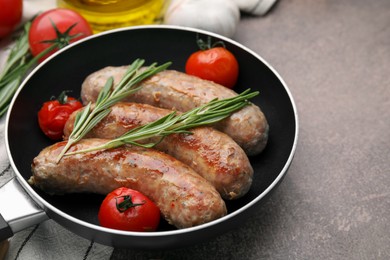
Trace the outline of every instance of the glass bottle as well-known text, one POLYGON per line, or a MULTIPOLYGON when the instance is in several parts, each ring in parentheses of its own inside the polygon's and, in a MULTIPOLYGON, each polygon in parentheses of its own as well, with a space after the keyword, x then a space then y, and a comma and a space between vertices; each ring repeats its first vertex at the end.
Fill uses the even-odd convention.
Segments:
POLYGON ((90 24, 95 34, 96 33, 116 28, 129 26, 150 24, 157 23, 162 16, 162 12, 164 4, 164 0, 57 0, 57 6, 71 9, 76 11, 82 15, 90 24))

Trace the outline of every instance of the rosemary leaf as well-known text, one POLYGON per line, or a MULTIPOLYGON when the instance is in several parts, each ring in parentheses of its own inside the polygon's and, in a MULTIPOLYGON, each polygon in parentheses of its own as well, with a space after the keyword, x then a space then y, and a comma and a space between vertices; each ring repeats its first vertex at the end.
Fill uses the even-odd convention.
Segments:
POLYGON ((88 103, 82 110, 82 111, 76 114, 76 116, 73 131, 74 132, 76 133, 82 126, 82 125, 86 120, 88 116, 90 110, 91 104, 92 103, 88 103))
POLYGON ((113 77, 109 77, 105 85, 99 94, 96 103, 98 104, 104 102, 108 97, 111 89, 113 85, 113 77))
POLYGON ((80 129, 82 130, 80 134, 81 137, 84 136, 95 126, 105 117, 112 111, 110 109, 106 109, 95 115, 88 123, 85 127, 80 129))

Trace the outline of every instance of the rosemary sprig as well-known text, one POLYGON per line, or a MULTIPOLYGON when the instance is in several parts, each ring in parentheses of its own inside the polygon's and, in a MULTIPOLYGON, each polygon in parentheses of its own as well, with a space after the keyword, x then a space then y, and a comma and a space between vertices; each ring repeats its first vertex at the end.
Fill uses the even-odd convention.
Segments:
POLYGON ((141 87, 136 85, 143 80, 165 69, 172 63, 168 62, 162 65, 158 66, 154 63, 148 67, 140 69, 145 61, 142 59, 137 59, 129 66, 125 74, 114 90, 112 90, 113 84, 113 78, 111 77, 108 79, 104 87, 101 91, 93 108, 91 102, 83 109, 77 113, 74 124, 74 127, 68 139, 67 143, 57 158, 56 162, 58 163, 70 147, 82 138, 99 122, 110 112, 110 107, 125 97, 135 92, 141 87))
POLYGON ((17 39, 9 54, 4 68, 0 74, 0 118, 7 110, 10 102, 12 98, 29 69, 31 69, 38 61, 42 57, 54 49, 58 47, 58 44, 53 44, 47 49, 42 52, 35 57, 32 56, 29 50, 28 35, 31 25, 30 21, 24 25, 23 31, 17 39))
POLYGON ((184 113, 180 114, 173 112, 153 122, 133 129, 118 138, 108 141, 102 145, 82 150, 67 153, 64 155, 70 155, 106 149, 116 148, 125 144, 130 144, 149 148, 159 143, 165 136, 176 133, 190 133, 187 129, 215 123, 229 116, 235 111, 249 104, 249 100, 259 94, 258 90, 250 93, 250 89, 248 89, 235 97, 224 99, 215 99, 204 105, 193 109, 184 113), (158 142, 146 144, 141 144, 136 141, 150 138, 152 137, 160 137, 158 142))

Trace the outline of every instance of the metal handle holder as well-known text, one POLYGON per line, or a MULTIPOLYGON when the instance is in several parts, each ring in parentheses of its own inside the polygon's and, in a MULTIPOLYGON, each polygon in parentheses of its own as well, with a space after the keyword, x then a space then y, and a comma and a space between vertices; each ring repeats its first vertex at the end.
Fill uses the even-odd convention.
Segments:
POLYGON ((0 188, 0 241, 11 237, 15 233, 29 227, 44 221, 48 219, 48 217, 44 210, 38 206, 26 192, 15 178, 14 178, 0 188))

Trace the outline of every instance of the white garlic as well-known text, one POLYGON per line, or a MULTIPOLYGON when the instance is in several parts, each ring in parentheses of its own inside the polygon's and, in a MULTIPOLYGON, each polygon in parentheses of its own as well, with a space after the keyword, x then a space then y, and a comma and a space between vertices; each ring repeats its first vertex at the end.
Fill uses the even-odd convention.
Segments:
POLYGON ((232 37, 236 30, 240 17, 240 11, 238 7, 234 2, 234 0, 171 0, 164 14, 164 23, 166 24, 183 26, 196 28, 205 30, 223 35, 227 37, 232 37))
POLYGON ((275 4, 276 0, 233 0, 239 8, 242 11, 250 14, 257 15, 265 15, 274 4, 275 4))

